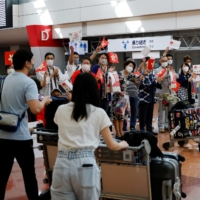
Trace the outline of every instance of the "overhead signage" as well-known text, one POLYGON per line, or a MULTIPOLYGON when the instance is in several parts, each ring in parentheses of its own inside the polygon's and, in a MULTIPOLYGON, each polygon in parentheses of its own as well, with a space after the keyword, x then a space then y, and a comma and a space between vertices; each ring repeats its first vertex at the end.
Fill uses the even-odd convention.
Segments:
POLYGON ((88 53, 88 41, 84 40, 80 40, 82 41, 73 42, 69 42, 69 47, 72 46, 74 47, 74 51, 81 55, 85 55, 83 54, 88 53))
POLYGON ((108 42, 109 42, 108 47, 108 52, 126 52, 141 51, 146 47, 147 47, 152 51, 165 50, 169 45, 172 38, 172 36, 161 36, 157 37, 150 37, 132 38, 114 39, 109 39, 108 42))

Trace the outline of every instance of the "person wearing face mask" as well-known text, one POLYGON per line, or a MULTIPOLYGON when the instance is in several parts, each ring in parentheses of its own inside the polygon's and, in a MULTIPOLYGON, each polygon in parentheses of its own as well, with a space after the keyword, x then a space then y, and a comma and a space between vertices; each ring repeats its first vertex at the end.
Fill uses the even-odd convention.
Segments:
POLYGON ((153 72, 146 69, 144 73, 140 76, 139 89, 139 116, 140 126, 140 130, 145 130, 145 126, 146 127, 146 131, 152 132, 156 137, 157 133, 154 133, 152 130, 152 121, 153 117, 154 105, 156 102, 155 96, 156 92, 156 88, 161 88, 160 81, 161 83, 164 77, 156 77, 153 73, 153 72))
MULTIPOLYGON (((134 130, 136 125, 137 116, 138 106, 138 89, 139 79, 137 79, 135 78, 133 73, 136 67, 136 65, 134 61, 133 60, 129 60, 125 62, 125 69, 121 71, 118 73, 120 82, 121 90, 124 93, 129 97, 131 111, 130 126, 130 130, 134 130)), ((123 135, 121 125, 120 128, 120 133, 121 137, 123 135)), ((123 120, 126 120, 126 116, 125 116, 123 120)), ((116 99, 116 103, 118 100, 118 99, 116 99)), ((113 119, 115 117, 114 115, 113 119)), ((114 95, 113 98, 114 100, 114 95)), ((119 94, 118 97, 119 98, 119 94)))
POLYGON ((179 78, 176 80, 180 83, 180 87, 178 91, 178 97, 182 100, 187 100, 192 104, 194 104, 194 99, 192 99, 191 88, 191 82, 193 78, 195 78, 196 75, 193 72, 192 75, 189 73, 189 65, 187 64, 183 64, 181 70, 182 68, 180 75, 179 73, 179 78))
POLYGON ((37 72, 37 78, 42 82, 44 82, 46 76, 46 86, 41 89, 40 92, 42 95, 46 96, 50 96, 51 91, 56 88, 58 89, 60 84, 60 82, 64 81, 65 77, 64 76, 58 67, 56 67, 52 64, 54 64, 55 57, 53 53, 46 53, 44 59, 45 57, 45 60, 47 68, 47 72, 43 71, 37 72), (47 76, 44 75, 47 73, 47 76))
POLYGON ((98 64, 94 65, 91 70, 91 72, 95 74, 96 79, 98 83, 99 85, 100 83, 100 96, 101 102, 100 104, 101 108, 105 110, 108 115, 109 102, 111 101, 111 93, 109 92, 107 92, 108 73, 110 69, 109 70, 108 61, 108 55, 105 53, 103 53, 99 55, 98 60, 99 61, 98 64), (100 70, 103 76, 103 78, 101 79, 98 77, 97 77, 99 70, 100 70))
POLYGON ((168 66, 172 66, 173 62, 173 55, 169 54, 166 55, 166 56, 168 60, 168 66))
MULTIPOLYGON (((91 62, 90 58, 84 58, 82 61, 81 65, 81 69, 74 72, 71 79, 71 83, 74 84, 76 78, 79 74, 84 73, 89 73, 95 77, 95 74, 90 71, 91 67, 91 62)), ((99 84, 98 86, 100 87, 99 84)))
MULTIPOLYGON (((162 56, 164 57, 161 57, 160 62, 161 66, 158 68, 154 70, 154 75, 158 78, 157 74, 164 69, 166 71, 163 76, 163 80, 161 82, 161 88, 163 89, 157 89, 156 92, 158 94, 162 94, 166 93, 170 94, 170 90, 169 87, 170 83, 169 78, 169 69, 171 68, 167 68, 168 66, 168 58, 166 56, 162 56)), ((163 104, 162 99, 159 99, 158 102, 159 106, 158 111, 158 124, 159 132, 162 133, 163 133, 168 130, 168 109, 163 104)))
POLYGON ((15 52, 13 56, 13 63, 15 71, 8 76, 5 80, 2 91, 1 100, 1 110, 10 113, 14 113, 19 115, 21 119, 20 124, 16 132, 7 132, 3 130, 0 130, 0 156, 2 161, 0 167, 0 175, 1 179, 0 184, 0 199, 3 200, 5 195, 5 190, 12 168, 15 158, 19 164, 22 171, 25 186, 27 195, 29 200, 38 200, 38 189, 34 165, 35 160, 34 156, 33 147, 33 141, 29 131, 28 124, 28 120, 26 112, 29 107, 31 112, 36 115, 43 109, 45 105, 50 104, 52 98, 46 97, 41 101, 38 100, 38 93, 37 88, 35 82, 27 76, 33 68, 34 61, 32 52, 28 50, 20 49, 15 52))
MULTIPOLYGON (((79 62, 79 55, 78 53, 74 51, 74 47, 72 46, 70 46, 70 54, 68 63, 66 67, 67 72, 69 80, 71 83, 72 76, 74 73, 76 71, 81 69, 81 66, 79 62)), ((92 61, 94 60, 96 56, 99 52, 101 50, 100 47, 97 47, 93 54, 90 56, 90 60, 92 61)))
POLYGON ((7 73, 8 75, 14 72, 15 72, 13 64, 7 67, 7 73))
MULTIPOLYGON (((191 72, 191 62, 192 60, 190 56, 189 55, 185 55, 187 56, 184 56, 183 60, 183 64, 187 64, 189 67, 189 72, 191 72)), ((180 75, 182 71, 182 66, 184 65, 181 65, 181 67, 178 72, 180 75)))

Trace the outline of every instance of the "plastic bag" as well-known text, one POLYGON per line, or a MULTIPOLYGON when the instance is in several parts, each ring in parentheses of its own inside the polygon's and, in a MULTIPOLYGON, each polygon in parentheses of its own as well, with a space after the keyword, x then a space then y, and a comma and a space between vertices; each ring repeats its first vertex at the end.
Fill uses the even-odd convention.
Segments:
POLYGON ((124 115, 125 113, 127 101, 127 98, 123 97, 121 98, 120 98, 115 107, 114 111, 116 115, 124 115))

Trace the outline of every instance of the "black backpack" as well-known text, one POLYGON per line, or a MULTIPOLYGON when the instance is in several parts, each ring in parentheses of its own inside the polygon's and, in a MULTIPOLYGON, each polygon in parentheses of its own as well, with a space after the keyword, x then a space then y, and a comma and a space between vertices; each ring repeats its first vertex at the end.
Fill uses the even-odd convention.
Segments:
POLYGON ((192 108, 192 107, 189 101, 187 100, 182 100, 184 101, 180 101, 175 104, 171 109, 171 111, 180 110, 185 109, 192 108))
POLYGON ((45 112, 45 116, 46 124, 45 128, 49 130, 54 130, 56 132, 58 131, 58 127, 54 122, 54 117, 57 110, 57 108, 61 105, 66 104, 70 101, 67 98, 63 97, 50 97, 52 98, 52 102, 47 106, 46 107, 45 112))

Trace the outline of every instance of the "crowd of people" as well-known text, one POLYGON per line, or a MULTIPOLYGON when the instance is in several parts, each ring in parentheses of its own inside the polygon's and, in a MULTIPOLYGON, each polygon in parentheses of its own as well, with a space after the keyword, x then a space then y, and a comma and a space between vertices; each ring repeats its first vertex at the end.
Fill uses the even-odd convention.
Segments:
POLYGON ((53 53, 48 53, 43 57, 47 67, 45 71, 40 71, 36 73, 37 77, 32 79, 30 77, 34 70, 33 66, 34 62, 33 54, 29 51, 20 49, 13 55, 13 65, 6 68, 8 74, 5 78, 1 94, 1 110, 5 112, 18 114, 21 118, 19 127, 17 131, 12 133, 0 130, 0 154, 3 161, 0 166, 1 175, 0 188, 0 200, 4 199, 6 185, 11 171, 15 157, 22 170, 27 195, 30 200, 34 200, 38 199, 38 191, 34 165, 34 155, 32 147, 32 140, 28 128, 28 121, 24 114, 29 107, 32 113, 36 115, 40 113, 46 105, 51 103, 51 96, 61 97, 60 85, 63 81, 73 85, 70 91, 66 91, 66 97, 71 102, 60 106, 56 112, 54 120, 58 127, 59 142, 58 143, 58 154, 54 169, 51 190, 52 200, 63 199, 98 199, 100 194, 100 173, 94 157, 94 151, 98 146, 101 134, 107 146, 112 150, 118 150, 126 148, 128 145, 123 139, 124 131, 128 131, 128 118, 130 118, 130 123, 129 130, 133 132, 136 128, 136 121, 139 120, 139 129, 148 131, 156 136, 152 125, 154 106, 157 100, 159 105, 158 114, 158 123, 159 133, 163 133, 169 130, 168 123, 168 108, 163 105, 162 99, 156 98, 156 94, 163 94, 167 93, 176 95, 182 100, 189 100, 191 104, 195 104, 191 92, 191 81, 197 76, 192 72, 191 63, 191 59, 188 55, 184 57, 183 62, 179 71, 176 75, 176 81, 181 84, 177 92, 172 89, 170 79, 170 72, 175 72, 173 65, 173 56, 168 53, 168 47, 159 62, 160 67, 152 70, 148 68, 148 63, 149 57, 143 58, 140 66, 137 67, 135 61, 131 58, 127 57, 124 62, 122 70, 116 72, 116 68, 112 66, 106 53, 99 53, 100 49, 98 47, 90 58, 84 57, 80 63, 78 53, 74 51, 73 47, 70 47, 70 54, 68 63, 66 67, 67 73, 63 74, 59 68, 54 66, 55 57, 53 53), (116 138, 122 140, 119 143, 114 140, 111 133, 112 123, 115 128, 116 138), (38 99, 38 92, 45 97, 40 101, 38 99), (92 66, 92 62, 97 55, 97 63, 92 66), (114 87, 115 82, 119 82, 119 87, 114 87), (162 76, 159 75, 162 70, 165 70, 162 76))

